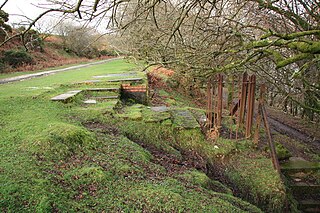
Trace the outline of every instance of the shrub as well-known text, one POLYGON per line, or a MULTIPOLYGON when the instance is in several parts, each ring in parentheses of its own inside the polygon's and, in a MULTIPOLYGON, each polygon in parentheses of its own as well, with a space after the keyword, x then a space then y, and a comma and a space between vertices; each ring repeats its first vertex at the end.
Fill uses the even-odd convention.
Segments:
POLYGON ((31 55, 25 51, 21 50, 9 50, 4 52, 3 62, 8 64, 15 68, 16 67, 20 66, 24 64, 31 64, 33 63, 33 59, 31 55))
POLYGON ((5 68, 6 68, 5 64, 0 60, 0 73, 1 73, 5 72, 5 68))
POLYGON ((104 50, 106 49, 102 50, 101 49, 100 54, 102 56, 118 56, 117 52, 114 50, 104 50))

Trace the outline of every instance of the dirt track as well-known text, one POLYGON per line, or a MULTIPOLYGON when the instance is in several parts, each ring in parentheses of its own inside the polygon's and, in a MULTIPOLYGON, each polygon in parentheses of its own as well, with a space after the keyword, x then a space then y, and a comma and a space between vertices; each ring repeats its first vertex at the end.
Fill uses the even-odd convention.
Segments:
POLYGON ((296 140, 300 141, 304 143, 309 147, 310 147, 314 150, 320 153, 320 140, 319 138, 315 138, 311 136, 306 133, 301 132, 298 130, 279 121, 269 116, 268 119, 271 127, 273 131, 280 132, 278 133, 284 134, 296 140))

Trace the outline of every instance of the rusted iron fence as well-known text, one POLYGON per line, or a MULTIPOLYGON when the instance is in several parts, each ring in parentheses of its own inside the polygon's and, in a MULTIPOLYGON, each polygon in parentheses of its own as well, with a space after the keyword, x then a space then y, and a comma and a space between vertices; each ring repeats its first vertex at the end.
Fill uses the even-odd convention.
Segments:
MULTIPOLYGON (((253 130, 253 123, 255 115, 255 108, 256 102, 255 98, 256 86, 256 75, 249 75, 245 72, 242 76, 238 78, 238 85, 235 81, 235 77, 230 78, 232 79, 225 83, 223 74, 218 74, 208 80, 207 91, 207 123, 206 127, 211 138, 217 139, 220 135, 222 127, 223 111, 223 107, 225 102, 225 107, 229 112, 230 120, 230 124, 234 123, 236 125, 235 138, 236 140, 253 138, 254 144, 258 145, 259 137, 259 132, 262 120, 265 127, 268 139, 268 143, 271 151, 271 155, 274 167, 278 171, 280 172, 278 160, 276 156, 276 152, 267 118, 267 113, 265 107, 265 102, 264 98, 266 91, 265 85, 260 85, 260 94, 258 102, 258 110, 256 114, 256 124, 254 134, 252 134, 253 130), (226 101, 224 95, 224 84, 229 83, 228 92, 228 97, 232 100, 226 101), (238 90, 238 98, 234 100, 235 95, 233 94, 238 90)), ((230 128, 230 140, 233 137, 232 128, 230 128)))

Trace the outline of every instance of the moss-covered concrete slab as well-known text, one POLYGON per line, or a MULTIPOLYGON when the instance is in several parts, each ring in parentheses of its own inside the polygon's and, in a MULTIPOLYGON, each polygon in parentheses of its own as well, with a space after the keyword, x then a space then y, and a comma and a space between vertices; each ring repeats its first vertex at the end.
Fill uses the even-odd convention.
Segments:
POLYGON ((95 76, 92 77, 98 79, 103 78, 112 78, 127 77, 131 77, 136 76, 139 74, 136 72, 129 72, 125 73, 115 73, 103 75, 95 76))
POLYGON ((150 109, 146 109, 144 110, 143 111, 143 121, 147 123, 152 123, 161 122, 165 120, 170 119, 171 117, 170 113, 166 112, 156 112, 150 109))
POLYGON ((311 162, 302 160, 299 160, 295 161, 289 161, 281 164, 281 170, 284 171, 297 171, 297 170, 301 171, 305 171, 320 170, 320 163, 318 162, 311 162))
POLYGON ((65 101, 69 100, 77 95, 83 91, 81 90, 72 90, 74 91, 69 91, 63 94, 56 96, 50 99, 53 101, 65 101))
POLYGON ((98 91, 96 92, 104 91, 108 91, 119 92, 120 88, 120 86, 118 87, 113 87, 107 88, 109 87, 101 88, 90 88, 84 89, 87 91, 98 91))
POLYGON ((290 189, 292 190, 295 195, 299 195, 299 194, 303 196, 305 194, 316 193, 320 193, 320 185, 309 184, 307 183, 300 182, 292 185, 290 185, 290 189))
POLYGON ((154 107, 151 107, 151 110, 155 112, 168 112, 169 110, 170 109, 166 106, 158 106, 154 107))
POLYGON ((83 103, 88 104, 97 104, 97 101, 92 99, 87 100, 83 101, 83 103))
POLYGON ((107 80, 109 82, 142 82, 143 80, 143 78, 121 78, 117 79, 107 80))
POLYGON ((194 118, 192 114, 189 110, 181 109, 175 109, 170 111, 173 118, 173 124, 176 128, 181 129, 191 129, 200 128, 200 126, 196 119, 194 118))
POLYGON ((123 119, 136 120, 142 120, 142 107, 144 106, 140 105, 135 105, 128 107, 124 108, 123 112, 119 114, 116 114, 116 116, 123 119))

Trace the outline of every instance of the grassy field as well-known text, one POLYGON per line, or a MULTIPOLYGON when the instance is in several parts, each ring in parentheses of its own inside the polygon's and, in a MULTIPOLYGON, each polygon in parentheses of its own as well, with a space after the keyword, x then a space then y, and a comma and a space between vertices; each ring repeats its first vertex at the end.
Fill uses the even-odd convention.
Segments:
POLYGON ((203 173, 188 168, 178 174, 168 172, 166 168, 157 162, 151 153, 126 137, 123 130, 118 131, 114 126, 119 124, 117 120, 94 109, 82 109, 78 102, 67 104, 51 102, 50 98, 67 90, 75 82, 92 79, 92 76, 110 73, 125 72, 135 70, 135 66, 122 60, 104 64, 10 84, 0 85, 0 212, 7 212, 241 212, 245 211, 254 212, 261 212, 258 208, 233 196, 228 189, 220 190, 214 190, 207 185, 218 185, 223 188, 220 183, 210 183, 210 179, 203 173), (92 124, 90 129, 85 128, 82 124, 92 124), (95 126, 97 120, 106 126, 95 126))

